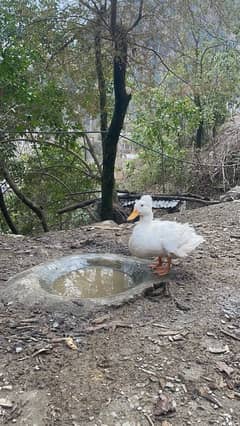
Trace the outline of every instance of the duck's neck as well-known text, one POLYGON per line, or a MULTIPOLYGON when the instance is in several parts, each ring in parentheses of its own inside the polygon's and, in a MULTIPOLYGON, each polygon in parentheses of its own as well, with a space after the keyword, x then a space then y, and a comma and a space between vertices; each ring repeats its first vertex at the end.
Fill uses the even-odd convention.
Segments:
POLYGON ((140 223, 143 224, 147 224, 151 223, 151 222, 153 219, 153 214, 154 213, 150 212, 149 213, 143 216, 140 216, 140 223))

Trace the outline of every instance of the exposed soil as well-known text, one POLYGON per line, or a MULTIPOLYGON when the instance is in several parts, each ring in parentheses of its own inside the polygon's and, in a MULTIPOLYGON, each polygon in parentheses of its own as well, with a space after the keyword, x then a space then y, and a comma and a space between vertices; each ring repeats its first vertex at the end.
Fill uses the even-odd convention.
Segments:
MULTIPOLYGON (((62 425, 101 426, 203 425, 240 425, 240 419, 240 292, 239 283, 240 261, 240 204, 236 202, 207 207, 169 216, 172 220, 187 221, 194 224, 199 232, 206 238, 206 242, 188 258, 175 261, 174 268, 177 278, 162 292, 150 294, 124 306, 77 317, 69 314, 58 312, 45 312, 41 306, 30 309, 15 304, 14 299, 7 307, 0 303, 0 424, 39 426, 62 425), (66 341, 65 337, 72 337, 72 341, 66 341), (73 343, 78 349, 71 348, 73 343)), ((72 253, 95 252, 129 254, 127 244, 131 229, 129 225, 115 226, 112 230, 110 226, 104 229, 89 226, 70 231, 51 233, 32 238, 26 237, 0 236, 0 286, 5 287, 8 279, 16 273, 47 260, 72 253)))

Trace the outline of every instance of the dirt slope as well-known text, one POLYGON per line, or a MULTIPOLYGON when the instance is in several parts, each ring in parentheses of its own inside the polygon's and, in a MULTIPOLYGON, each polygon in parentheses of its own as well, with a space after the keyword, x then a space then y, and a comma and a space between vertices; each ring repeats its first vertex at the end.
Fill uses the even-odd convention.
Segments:
MULTIPOLYGON (((170 219, 194 223, 207 242, 187 259, 175 262, 176 279, 169 287, 165 295, 161 294, 150 295, 120 308, 96 313, 91 317, 77 317, 60 313, 46 313, 38 305, 32 312, 26 307, 15 305, 14 301, 8 306, 0 305, 0 353, 1 357, 0 376, 0 424, 35 425, 42 426, 57 425, 106 426, 189 425, 240 425, 240 335, 239 331, 240 309, 240 238, 240 203, 235 202, 188 211, 183 214, 171 215, 170 219), (71 350, 63 339, 71 335, 79 350, 71 350), (97 327, 101 322, 106 327, 92 332, 90 326, 97 327)), ((5 286, 8 278, 16 273, 41 262, 59 256, 84 251, 128 254, 127 242, 131 231, 128 225, 112 230, 104 230, 88 227, 66 232, 51 233, 35 238, 0 236, 0 286, 5 286)))

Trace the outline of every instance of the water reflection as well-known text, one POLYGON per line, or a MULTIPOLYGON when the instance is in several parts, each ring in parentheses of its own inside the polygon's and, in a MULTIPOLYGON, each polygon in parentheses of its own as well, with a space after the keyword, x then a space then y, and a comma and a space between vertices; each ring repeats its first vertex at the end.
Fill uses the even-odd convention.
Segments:
POLYGON ((106 267, 90 267, 88 268, 80 269, 69 273, 60 277, 53 282, 53 289, 55 293, 62 296, 88 298, 95 298, 109 296, 123 292, 133 286, 133 281, 129 275, 114 269, 106 267))

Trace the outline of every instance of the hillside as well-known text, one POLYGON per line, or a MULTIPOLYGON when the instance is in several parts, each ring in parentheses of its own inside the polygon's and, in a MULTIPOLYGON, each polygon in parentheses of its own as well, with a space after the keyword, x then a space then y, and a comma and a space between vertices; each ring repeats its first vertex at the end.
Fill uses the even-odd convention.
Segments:
POLYGON ((218 197, 226 191, 240 183, 240 156, 239 152, 240 142, 240 114, 235 114, 232 119, 228 120, 219 130, 218 135, 213 142, 204 149, 202 151, 198 158, 199 164, 195 178, 196 189, 202 194, 218 197), (205 166, 201 166, 202 163, 205 166))
MULTIPOLYGON (((0 423, 10 425, 29 425, 134 426, 160 425, 164 426, 207 425, 222 425, 238 426, 240 416, 240 378, 239 374, 240 350, 240 301, 239 278, 240 269, 239 232, 240 204, 236 202, 207 207, 169 216, 170 220, 190 221, 205 238, 206 242, 188 258, 174 262, 174 278, 164 294, 155 293, 118 308, 103 310, 92 315, 79 317, 59 312, 45 312, 41 305, 29 310, 27 306, 17 306, 13 300, 8 306, 0 305, 1 342, 0 395, 0 423), (167 416, 157 416, 163 407, 158 396, 162 394, 177 408, 167 416), (65 336, 72 336, 80 351, 71 350, 63 341, 65 336), (98 331, 96 324, 104 325, 98 331)), ((84 227, 75 230, 50 233, 35 238, 0 235, 1 264, 0 277, 1 288, 5 288, 8 278, 18 272, 44 261, 67 254, 83 252, 105 252, 129 254, 127 244, 132 227, 124 224, 118 227, 103 229, 92 226, 84 227)))

